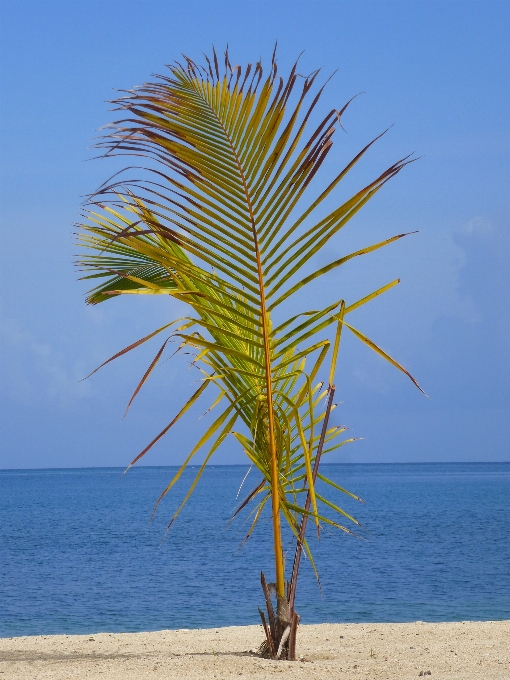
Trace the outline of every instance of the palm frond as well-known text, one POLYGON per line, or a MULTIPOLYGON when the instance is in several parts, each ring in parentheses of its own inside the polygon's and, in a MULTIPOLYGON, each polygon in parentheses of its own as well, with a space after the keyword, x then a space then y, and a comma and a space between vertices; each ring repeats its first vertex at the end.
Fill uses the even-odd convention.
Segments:
MULTIPOLYGON (((285 317, 285 302, 314 281, 355 258, 377 250, 405 236, 400 234, 341 257, 304 276, 303 269, 386 183, 412 161, 408 157, 398 161, 324 217, 318 218, 320 207, 380 136, 366 145, 321 192, 315 191, 316 175, 332 147, 334 135, 348 106, 329 112, 316 128, 308 129, 324 88, 312 95, 319 71, 303 79, 293 66, 285 80, 279 76, 274 54, 267 74, 260 63, 232 68, 227 50, 221 73, 216 53, 203 66, 186 57, 170 66, 167 74, 122 95, 113 102, 120 116, 97 145, 103 156, 126 156, 144 159, 145 167, 132 166, 103 185, 87 202, 78 242, 86 249, 78 261, 86 279, 101 280, 90 292, 86 302, 96 304, 123 294, 167 294, 192 308, 170 334, 193 354, 205 380, 175 418, 131 463, 138 461, 199 398, 212 383, 229 404, 196 445, 160 498, 173 487, 190 461, 212 436, 216 437, 206 457, 206 462, 231 432, 263 479, 241 507, 256 503, 251 535, 267 502, 271 501, 278 594, 284 595, 283 561, 281 552, 280 515, 298 537, 300 518, 310 518, 349 531, 323 513, 329 510, 357 524, 353 517, 316 490, 312 469, 325 440, 330 451, 343 444, 334 441, 345 429, 333 427, 322 437, 317 434, 326 414, 313 382, 324 369, 330 389, 334 382, 340 335, 343 327, 416 382, 407 371, 343 317, 396 285, 397 280, 349 304, 342 300, 332 300, 322 308, 285 317), (311 510, 298 500, 305 490, 311 501, 311 510), (327 334, 330 327, 336 328, 333 343, 327 334)), ((164 353, 167 338, 139 383, 128 408, 164 353)), ((123 350, 108 362, 167 328, 169 324, 123 350)), ((322 475, 318 477, 327 485, 357 498, 322 475)), ((203 465, 184 500, 190 495, 202 473, 203 465)))

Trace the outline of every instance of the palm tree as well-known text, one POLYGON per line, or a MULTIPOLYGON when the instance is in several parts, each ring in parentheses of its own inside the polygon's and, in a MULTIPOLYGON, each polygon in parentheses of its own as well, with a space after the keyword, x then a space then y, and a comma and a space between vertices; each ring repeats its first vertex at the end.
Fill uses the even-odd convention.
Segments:
POLYGON ((325 86, 308 102, 319 71, 305 77, 297 73, 297 61, 285 79, 277 75, 276 49, 266 76, 260 63, 232 67, 227 50, 220 66, 215 49, 202 66, 185 56, 162 75, 113 101, 122 116, 97 143, 106 156, 124 155, 145 159, 146 168, 132 166, 103 185, 88 201, 78 241, 87 249, 78 261, 88 278, 102 280, 88 295, 87 302, 94 305, 121 294, 170 295, 188 306, 189 315, 168 323, 113 356, 105 364, 160 334, 167 335, 131 398, 129 406, 161 358, 170 340, 195 355, 192 363, 201 373, 200 386, 170 423, 131 461, 134 465, 210 387, 215 393, 211 408, 223 405, 220 413, 199 440, 155 504, 169 492, 197 453, 207 445, 206 455, 184 499, 170 521, 170 527, 195 488, 209 460, 229 434, 234 436, 262 478, 235 513, 250 505, 254 512, 249 537, 267 506, 271 514, 274 543, 275 582, 269 586, 261 575, 268 617, 259 609, 267 638, 261 649, 269 657, 294 659, 298 616, 294 608, 300 557, 303 549, 314 565, 305 533, 307 520, 349 532, 345 519, 357 526, 357 520, 315 489, 317 476, 329 489, 360 499, 319 472, 320 457, 353 440, 340 438, 345 428, 328 426, 335 388, 335 371, 342 330, 346 329, 417 383, 407 371, 345 319, 350 313, 399 283, 397 279, 349 305, 342 299, 330 299, 325 307, 289 315, 287 302, 296 302, 306 286, 354 258, 369 253, 404 237, 402 233, 313 269, 310 263, 360 208, 410 161, 409 157, 397 161, 364 188, 323 217, 317 218, 317 210, 376 140, 371 141, 320 191, 311 183, 331 148, 334 134, 348 105, 329 112, 311 134, 305 132, 325 86), (281 521, 286 523, 297 540, 291 582, 285 582, 281 521), (276 598, 276 613, 272 601, 272 590, 276 598))

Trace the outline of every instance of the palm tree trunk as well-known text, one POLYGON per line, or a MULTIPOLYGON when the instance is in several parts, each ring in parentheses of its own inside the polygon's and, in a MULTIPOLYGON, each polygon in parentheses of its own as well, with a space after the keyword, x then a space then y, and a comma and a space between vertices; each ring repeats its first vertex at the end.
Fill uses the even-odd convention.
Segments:
MULTIPOLYGON (((267 623, 264 613, 259 609, 263 627, 266 635, 266 639, 259 649, 259 653, 265 657, 276 659, 296 660, 296 635, 300 618, 294 608, 300 562, 306 530, 308 515, 311 503, 311 494, 309 490, 307 495, 296 548, 291 579, 288 589, 287 597, 282 597, 276 588, 277 611, 275 616, 270 589, 262 572, 261 575, 261 582, 266 604, 268 618, 267 623)), ((312 475, 314 484, 316 479, 326 435, 336 387, 330 384, 328 400, 312 475)))

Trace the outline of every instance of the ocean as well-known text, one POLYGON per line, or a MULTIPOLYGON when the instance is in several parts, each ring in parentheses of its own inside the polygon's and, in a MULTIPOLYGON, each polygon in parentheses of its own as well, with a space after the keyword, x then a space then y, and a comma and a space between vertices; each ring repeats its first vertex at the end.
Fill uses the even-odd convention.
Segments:
MULTIPOLYGON (((209 466, 185 509, 167 534, 166 525, 192 479, 192 468, 160 506, 153 523, 149 522, 155 500, 176 471, 170 467, 139 467, 126 473, 114 468, 24 470, 0 470, 0 637, 196 628, 260 623, 257 608, 263 605, 259 571, 273 579, 272 540, 269 512, 246 544, 243 540, 250 522, 246 513, 226 526, 240 499, 259 482, 256 472, 250 472, 237 502, 235 498, 248 466, 209 466)), ((510 463, 478 464, 369 464, 323 465, 323 473, 367 501, 365 505, 334 491, 331 498, 365 525, 361 538, 325 528, 318 542, 312 522, 307 532, 320 578, 320 587, 308 560, 303 560, 295 605, 303 623, 489 620, 510 619, 510 463)), ((289 569, 293 554, 292 538, 286 533, 285 546, 289 569)))

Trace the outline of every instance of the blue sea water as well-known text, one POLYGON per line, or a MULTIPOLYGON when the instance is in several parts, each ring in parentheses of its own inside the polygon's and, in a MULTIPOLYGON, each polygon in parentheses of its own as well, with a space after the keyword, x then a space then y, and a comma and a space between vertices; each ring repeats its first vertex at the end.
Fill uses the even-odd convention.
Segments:
MULTIPOLYGON (((263 604, 259 577, 261 568, 272 579, 272 541, 268 516, 244 546, 243 539, 248 527, 246 515, 227 526, 246 467, 209 466, 188 505, 165 538, 166 523, 191 480, 192 470, 186 471, 179 490, 162 504, 153 523, 149 524, 153 503, 176 469, 161 467, 134 468, 125 475, 113 468, 0 471, 0 633, 1 637, 38 634, 145 631, 169 628, 210 627, 258 623, 257 606, 263 604)), ((320 591, 309 562, 304 561, 297 594, 297 609, 304 622, 448 621, 510 619, 510 464, 323 465, 324 474, 368 501, 363 505, 334 491, 335 500, 366 526, 365 540, 337 532, 323 531, 320 542, 315 541, 313 525, 308 531, 321 581, 320 591)), ((258 482, 253 471, 246 481, 241 497, 258 482)), ((288 561, 293 557, 290 536, 286 541, 288 561)))

